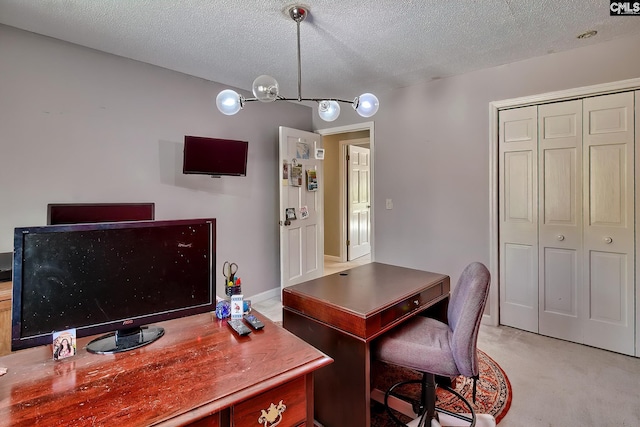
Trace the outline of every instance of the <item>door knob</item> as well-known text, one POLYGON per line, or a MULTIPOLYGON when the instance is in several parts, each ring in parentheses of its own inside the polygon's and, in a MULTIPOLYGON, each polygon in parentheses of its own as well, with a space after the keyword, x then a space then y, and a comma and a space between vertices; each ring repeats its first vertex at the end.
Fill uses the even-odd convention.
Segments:
POLYGON ((563 241, 565 239, 564 235, 558 235, 557 238, 558 241, 563 241))
POLYGON ((608 244, 611 244, 612 242, 613 241, 611 237, 607 236, 603 238, 604 242, 608 244))

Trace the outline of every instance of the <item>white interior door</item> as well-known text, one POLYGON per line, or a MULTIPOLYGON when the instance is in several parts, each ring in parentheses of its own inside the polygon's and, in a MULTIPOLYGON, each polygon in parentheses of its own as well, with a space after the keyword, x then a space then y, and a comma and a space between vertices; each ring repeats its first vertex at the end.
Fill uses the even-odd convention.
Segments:
POLYGON ((533 106, 501 111, 499 117, 499 199, 500 295, 500 323, 533 332, 538 332, 538 234, 537 187, 537 108, 533 106))
POLYGON ((539 333, 576 342, 583 342, 583 319, 581 303, 585 293, 583 281, 582 202, 582 100, 576 100, 542 105, 538 107, 539 143, 539 323, 539 333))
POLYGON ((348 145, 347 167, 348 182, 348 210, 349 236, 347 248, 349 262, 350 261, 371 253, 370 230, 371 221, 370 216, 370 149, 354 145, 348 145))
POLYGON ((627 92, 617 94, 586 98, 583 103, 584 127, 584 144, 583 148, 584 166, 584 236, 587 296, 584 300, 587 333, 583 343, 627 354, 634 355, 634 318, 634 179, 634 93, 627 92))
POLYGON ((281 287, 282 288, 323 276, 324 245, 323 214, 323 195, 324 185, 322 161, 315 158, 315 148, 322 148, 322 137, 314 133, 283 127, 279 127, 279 142, 280 222, 280 253, 281 287), (308 185, 315 172, 316 185, 308 185), (294 174, 297 165, 300 169, 299 179, 294 174), (291 217, 286 217, 289 209, 291 217))

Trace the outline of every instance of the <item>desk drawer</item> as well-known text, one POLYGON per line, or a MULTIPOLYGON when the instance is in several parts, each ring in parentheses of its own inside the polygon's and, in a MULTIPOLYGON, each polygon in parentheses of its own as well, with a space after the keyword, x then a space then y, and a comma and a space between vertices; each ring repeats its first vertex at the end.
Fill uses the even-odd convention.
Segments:
POLYGON ((233 411, 233 420, 232 425, 237 427, 266 426, 268 427, 274 425, 280 420, 278 427, 293 427, 302 424, 306 421, 306 397, 305 377, 301 377, 234 406, 233 411))
POLYGON ((217 413, 192 423, 188 424, 188 427, 219 427, 220 425, 220 413, 217 413))
POLYGON ((428 305, 434 300, 440 297, 444 294, 444 282, 441 282, 436 285, 431 287, 420 293, 414 295, 388 308, 381 313, 380 318, 380 327, 384 327, 389 324, 426 305, 428 305))

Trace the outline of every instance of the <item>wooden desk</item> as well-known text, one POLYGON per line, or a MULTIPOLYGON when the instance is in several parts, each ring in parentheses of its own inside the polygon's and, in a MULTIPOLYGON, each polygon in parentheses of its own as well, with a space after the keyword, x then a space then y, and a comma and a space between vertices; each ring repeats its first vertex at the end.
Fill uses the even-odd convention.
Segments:
POLYGON ((67 359, 53 362, 50 345, 15 352, 0 358, 0 366, 8 368, 7 374, 0 378, 0 426, 183 426, 263 426, 257 421, 263 410, 268 411, 271 404, 279 405, 280 401, 286 406, 280 426, 312 425, 313 411, 313 371, 331 363, 331 359, 292 334, 256 313, 266 326, 262 331, 256 331, 245 337, 237 337, 225 323, 208 313, 155 324, 165 328, 165 335, 157 341, 142 348, 114 355, 88 354, 84 348, 91 337, 78 339, 78 355, 67 359))
POLYGON ((436 310, 438 318, 445 316, 451 280, 445 275, 377 263, 372 263, 289 287, 283 290, 283 326, 334 359, 334 364, 316 373, 314 380, 315 419, 327 427, 339 427, 343 426, 370 427, 371 367, 370 345, 377 337, 411 317, 430 308, 436 310))
POLYGON ((12 299, 12 281, 0 282, 0 356, 10 353, 11 349, 11 321, 12 299))

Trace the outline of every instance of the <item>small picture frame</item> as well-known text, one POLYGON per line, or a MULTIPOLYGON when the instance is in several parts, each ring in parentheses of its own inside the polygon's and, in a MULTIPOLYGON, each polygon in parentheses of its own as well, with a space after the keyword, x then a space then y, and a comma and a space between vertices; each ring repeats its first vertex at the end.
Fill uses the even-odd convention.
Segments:
POLYGON ((291 185, 294 186, 302 186, 303 180, 302 170, 302 165, 293 165, 291 169, 291 185))
POLYGON ((325 155, 325 149, 323 148, 316 148, 315 151, 315 159, 322 160, 324 159, 325 155))
POLYGON ((299 159, 309 159, 310 153, 310 148, 309 144, 302 142, 297 142, 296 147, 296 158, 299 159))
POLYGON ((231 307, 230 311, 231 315, 230 316, 232 320, 241 320, 244 312, 243 307, 244 307, 243 300, 243 295, 231 295, 231 307))
POLYGON ((309 217, 309 211, 307 206, 302 206, 300 209, 300 215, 301 219, 305 219, 309 217))
POLYGON ((76 355, 76 329, 70 329, 65 331, 53 332, 53 360, 59 360, 76 355))
POLYGON ((306 173, 306 178, 307 190, 310 191, 317 191, 318 187, 318 185, 317 174, 315 170, 307 170, 306 173))
POLYGON ((295 208, 286 208, 285 213, 285 219, 290 220, 294 220, 298 219, 296 217, 295 208))

